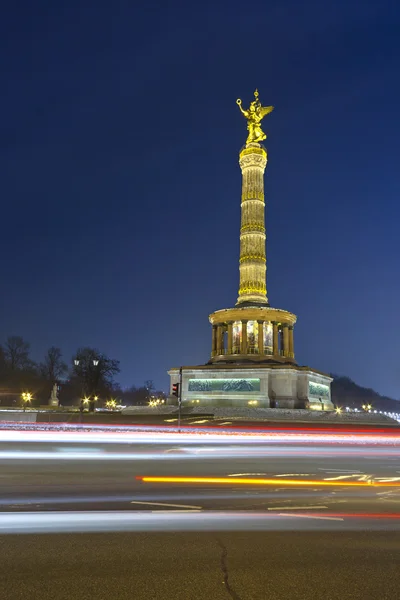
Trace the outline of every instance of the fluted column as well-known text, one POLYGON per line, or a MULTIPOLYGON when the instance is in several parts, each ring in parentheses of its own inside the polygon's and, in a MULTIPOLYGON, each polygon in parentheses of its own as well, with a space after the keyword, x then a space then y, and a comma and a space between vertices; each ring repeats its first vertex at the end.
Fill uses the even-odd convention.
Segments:
POLYGON ((242 324, 241 331, 242 329, 241 346, 241 354, 247 354, 247 320, 242 320, 242 324))
POLYGON ((228 322, 227 330, 228 332, 227 348, 227 352, 228 354, 232 354, 233 352, 233 321, 232 321, 228 322))
POLYGON ((264 193, 264 173, 267 162, 267 153, 264 147, 257 143, 249 143, 240 151, 239 162, 242 172, 241 228, 240 233, 240 259, 239 263, 240 277, 239 295, 237 305, 246 302, 255 302, 263 304, 268 304, 266 288, 265 212, 264 193))
POLYGON ((212 327, 212 356, 215 356, 217 351, 217 327, 218 326, 214 325, 212 327))
POLYGON ((263 328, 264 322, 262 321, 258 321, 258 351, 259 355, 263 355, 264 353, 264 333, 263 328))
POLYGON ((294 358, 294 328, 292 324, 290 327, 289 325, 289 356, 292 358, 294 358))
POLYGON ((282 327, 283 327, 283 353, 285 357, 289 357, 289 335, 288 324, 284 323, 282 327))
POLYGON ((278 323, 275 321, 272 322, 273 328, 273 355, 275 356, 279 355, 279 338, 278 323))

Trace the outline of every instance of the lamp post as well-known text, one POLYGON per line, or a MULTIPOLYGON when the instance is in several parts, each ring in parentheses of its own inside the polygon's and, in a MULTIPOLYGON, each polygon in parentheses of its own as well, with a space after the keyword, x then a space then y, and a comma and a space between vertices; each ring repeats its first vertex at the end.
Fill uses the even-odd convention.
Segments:
MULTIPOLYGON (((94 395, 93 400, 90 394, 89 397, 85 397, 85 402, 87 401, 89 405, 89 412, 94 412, 95 404, 96 403, 98 399, 98 395, 94 395)), ((96 389, 98 385, 99 373, 99 369, 96 369, 96 378, 94 387, 94 391, 96 394, 96 389)), ((98 367, 99 363, 99 359, 92 359, 91 363, 92 362, 94 367, 98 367)), ((74 361, 75 366, 78 367, 80 363, 80 359, 76 358, 74 361)))
POLYGON ((28 392, 23 392, 21 395, 21 396, 23 403, 23 407, 24 413, 26 410, 26 405, 31 402, 32 398, 32 394, 28 392))

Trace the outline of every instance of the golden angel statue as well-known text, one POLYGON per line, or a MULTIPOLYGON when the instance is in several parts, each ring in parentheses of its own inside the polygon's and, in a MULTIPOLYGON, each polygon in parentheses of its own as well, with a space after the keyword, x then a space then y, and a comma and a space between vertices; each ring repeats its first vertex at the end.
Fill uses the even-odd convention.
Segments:
POLYGON ((266 135, 261 128, 261 120, 275 108, 272 106, 263 107, 260 102, 257 88, 254 93, 255 100, 251 102, 248 110, 244 110, 242 107, 242 99, 237 99, 236 103, 237 103, 242 113, 247 120, 247 129, 249 133, 246 143, 247 144, 254 142, 258 143, 266 139, 266 135))

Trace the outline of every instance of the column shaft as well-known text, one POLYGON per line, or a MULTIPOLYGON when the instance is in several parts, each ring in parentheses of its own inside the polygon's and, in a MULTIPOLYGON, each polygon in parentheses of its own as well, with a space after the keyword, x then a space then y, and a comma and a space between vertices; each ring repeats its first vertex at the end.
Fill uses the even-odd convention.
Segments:
POLYGON ((212 327, 212 356, 215 356, 217 349, 217 327, 218 326, 214 325, 212 327))
POLYGON ((253 143, 241 150, 239 162, 242 172, 241 228, 240 233, 240 259, 239 263, 240 279, 239 295, 237 304, 254 301, 264 304, 268 303, 266 292, 266 255, 265 244, 266 240, 265 227, 264 178, 264 172, 267 162, 267 151, 257 143, 253 143))
POLYGON ((279 340, 278 323, 274 321, 273 323, 272 321, 273 327, 273 355, 275 356, 279 355, 279 340))
POLYGON ((217 343, 216 341, 217 347, 217 355, 219 355, 223 353, 222 351, 223 347, 223 330, 222 325, 218 325, 217 328, 217 343))
POLYGON ((287 324, 283 324, 283 353, 285 357, 289 357, 289 333, 288 326, 287 324))
POLYGON ((227 352, 228 354, 232 354, 233 352, 233 322, 231 321, 232 322, 228 322, 228 342, 227 340, 228 345, 227 352))
POLYGON ((241 346, 241 354, 247 354, 247 320, 241 322, 242 324, 241 331, 242 329, 241 346))
POLYGON ((259 355, 263 355, 264 353, 264 332, 263 328, 264 324, 263 321, 258 321, 258 351, 259 355))
POLYGON ((289 354, 291 358, 294 358, 294 330, 293 326, 289 326, 289 354))

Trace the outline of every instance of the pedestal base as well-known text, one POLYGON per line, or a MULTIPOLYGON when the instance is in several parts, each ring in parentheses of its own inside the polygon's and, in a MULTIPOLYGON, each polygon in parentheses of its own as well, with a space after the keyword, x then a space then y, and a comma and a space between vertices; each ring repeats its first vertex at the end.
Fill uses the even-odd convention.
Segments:
MULTIPOLYGON (((296 365, 266 365, 260 364, 248 365, 221 365, 214 364, 195 367, 182 367, 182 406, 228 407, 279 408, 299 408, 321 410, 333 410, 333 405, 331 401, 330 386, 332 378, 325 374, 306 367, 300 367, 296 365)), ((173 384, 179 382, 179 369, 174 368, 169 371, 171 379, 171 393, 173 384)))

